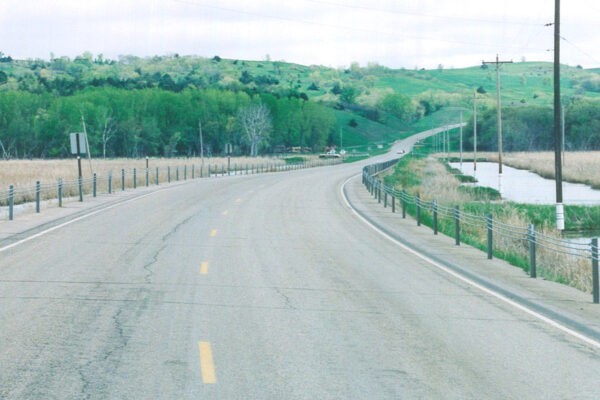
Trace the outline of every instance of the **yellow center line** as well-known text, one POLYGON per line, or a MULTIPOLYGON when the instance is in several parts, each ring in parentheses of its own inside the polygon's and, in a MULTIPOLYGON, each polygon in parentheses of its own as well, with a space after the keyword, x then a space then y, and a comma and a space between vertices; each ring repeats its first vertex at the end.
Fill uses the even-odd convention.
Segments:
POLYGON ((211 237, 215 237, 217 232, 216 228, 215 230, 214 228, 212 231, 211 229, 210 235, 211 237))
POLYGON ((201 370, 203 383, 208 384, 216 384, 216 379, 214 366, 211 348, 210 342, 198 342, 200 356, 201 370))
POLYGON ((208 262, 204 262, 206 261, 202 262, 201 263, 200 274, 206 275, 208 272, 208 262))
POLYGON ((227 215, 228 214, 228 210, 226 210, 222 212, 222 215, 227 215))

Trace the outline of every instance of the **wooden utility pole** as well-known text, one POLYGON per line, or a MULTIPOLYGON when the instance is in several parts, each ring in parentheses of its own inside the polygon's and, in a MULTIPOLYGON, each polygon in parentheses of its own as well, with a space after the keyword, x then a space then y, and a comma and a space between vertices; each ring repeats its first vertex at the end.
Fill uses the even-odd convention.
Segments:
POLYGON ((563 102, 561 102, 561 139, 562 161, 562 165, 565 166, 565 111, 563 102))
POLYGON ((564 212, 562 186, 561 140, 560 113, 561 104, 560 93, 560 0, 555 0, 554 40, 554 139, 555 161, 556 202, 556 222, 558 230, 564 230, 564 212))
POLYGON ((498 123, 497 121, 498 129, 498 141, 499 163, 499 174, 502 174, 502 135, 501 112, 501 106, 500 85, 500 81, 499 68, 500 64, 508 63, 512 63, 514 61, 499 61, 498 54, 496 57, 496 61, 482 61, 483 65, 490 64, 496 64, 497 95, 497 105, 498 123))
POLYGON ((201 121, 200 119, 198 123, 199 129, 199 134, 200 152, 201 164, 204 165, 203 158, 203 137, 202 130, 201 121))
POLYGON ((473 112, 473 121, 474 143, 473 141, 474 147, 474 171, 478 170, 477 169, 477 101, 476 103, 477 98, 477 94, 475 91, 474 95, 473 112))
POLYGON ((84 134, 86 143, 86 149, 88 156, 89 165, 90 169, 90 173, 93 174, 93 172, 91 160, 91 156, 89 146, 89 141, 88 141, 86 128, 85 121, 83 114, 84 113, 81 113, 81 117, 84 134))
POLYGON ((464 111, 460 110, 460 154, 460 168, 462 172, 463 154, 463 137, 462 122, 463 112, 464 111))

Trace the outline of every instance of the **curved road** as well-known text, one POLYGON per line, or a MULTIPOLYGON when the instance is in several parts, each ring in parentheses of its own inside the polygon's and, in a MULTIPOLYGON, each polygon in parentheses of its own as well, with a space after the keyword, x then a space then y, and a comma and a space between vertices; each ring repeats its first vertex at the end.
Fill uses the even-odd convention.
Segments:
POLYGON ((0 253, 0 365, 0 399, 281 399, 516 398, 600 398, 600 351, 565 334, 435 268, 376 233, 348 209, 340 191, 341 185, 365 164, 353 164, 264 175, 197 180, 146 196, 65 226, 0 253))

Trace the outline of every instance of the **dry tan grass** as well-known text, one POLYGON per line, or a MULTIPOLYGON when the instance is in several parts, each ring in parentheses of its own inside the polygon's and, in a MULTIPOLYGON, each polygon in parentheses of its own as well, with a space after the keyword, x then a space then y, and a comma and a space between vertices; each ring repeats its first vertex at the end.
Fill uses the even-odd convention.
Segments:
MULTIPOLYGON (((431 201, 436 198, 439 203, 448 207, 473 201, 468 194, 457 190, 460 183, 441 163, 436 161, 434 156, 427 159, 421 159, 413 160, 411 166, 421 180, 419 192, 423 201, 431 201)), ((590 293, 592 291, 591 261, 587 258, 564 254, 539 246, 536 250, 537 269, 538 275, 547 279, 564 283, 590 293)), ((527 241, 499 235, 494 233, 494 249, 510 257, 518 257, 524 260, 529 260, 529 245, 527 241)), ((520 228, 518 231, 524 233, 529 223, 524 214, 512 207, 507 207, 504 213, 500 215, 494 215, 494 221, 520 228)), ((484 249, 487 245, 487 229, 481 226, 461 224, 461 234, 464 240, 470 238, 484 249)), ((560 238, 560 233, 554 229, 544 229, 541 233, 550 237, 560 238)), ((443 220, 440 216, 440 224, 445 223, 453 224, 453 221, 443 220)), ((523 157, 520 153, 518 157, 523 157)))
MULTIPOLYGON (((33 186, 37 180, 43 183, 56 183, 58 179, 69 180, 77 179, 77 161, 73 159, 62 159, 58 160, 0 160, 0 190, 7 189, 10 184, 16 188, 33 186)), ((91 166, 87 159, 82 161, 82 173, 84 178, 92 177, 92 171, 101 176, 106 176, 110 170, 115 179, 120 176, 121 169, 125 169, 127 176, 131 175, 132 170, 136 168, 139 179, 145 178, 146 159, 130 159, 120 158, 118 159, 92 159, 91 166)), ((167 167, 171 167, 173 180, 176 166, 180 167, 180 174, 183 174, 184 166, 187 166, 189 176, 193 165, 197 174, 202 163, 200 158, 149 158, 149 170, 153 177, 158 166, 161 182, 166 180, 167 167)), ((231 157, 231 169, 235 164, 239 168, 245 168, 246 164, 250 166, 262 164, 279 165, 286 163, 281 159, 262 157, 253 158, 247 157, 231 157)), ((218 158, 204 158, 204 166, 203 171, 205 175, 209 164, 214 171, 215 165, 220 170, 223 165, 227 169, 227 158, 222 157, 218 158)))
MULTIPOLYGON (((592 186, 593 188, 600 189, 600 151, 584 151, 580 152, 565 152, 565 161, 563 165, 563 179, 570 182, 577 183, 583 183, 592 186)), ((544 177, 551 179, 555 179, 554 162, 554 152, 513 152, 513 153, 503 153, 503 163, 515 168, 530 170, 544 177)), ((478 158, 484 157, 489 161, 498 162, 498 154, 491 152, 478 153, 478 158)), ((464 158, 473 158, 473 153, 463 153, 464 158)), ((452 153, 451 156, 458 157, 458 153, 452 153)))

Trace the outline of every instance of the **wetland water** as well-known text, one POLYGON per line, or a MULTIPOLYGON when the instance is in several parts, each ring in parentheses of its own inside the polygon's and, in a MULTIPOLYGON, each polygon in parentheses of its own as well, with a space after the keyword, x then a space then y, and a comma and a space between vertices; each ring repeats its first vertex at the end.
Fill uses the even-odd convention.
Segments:
MULTIPOLYGON (((477 179, 476 185, 490 187, 499 191, 504 199, 520 203, 541 204, 555 204, 555 180, 547 179, 529 171, 517 169, 503 165, 503 173, 501 179, 498 174, 498 164, 489 162, 477 162, 477 171, 473 171, 473 162, 463 162, 462 173, 473 176, 477 179)), ((595 190, 586 185, 563 182, 563 203, 570 205, 600 205, 600 190, 595 190)), ((453 162, 449 164, 454 168, 460 169, 460 163, 453 162)))

